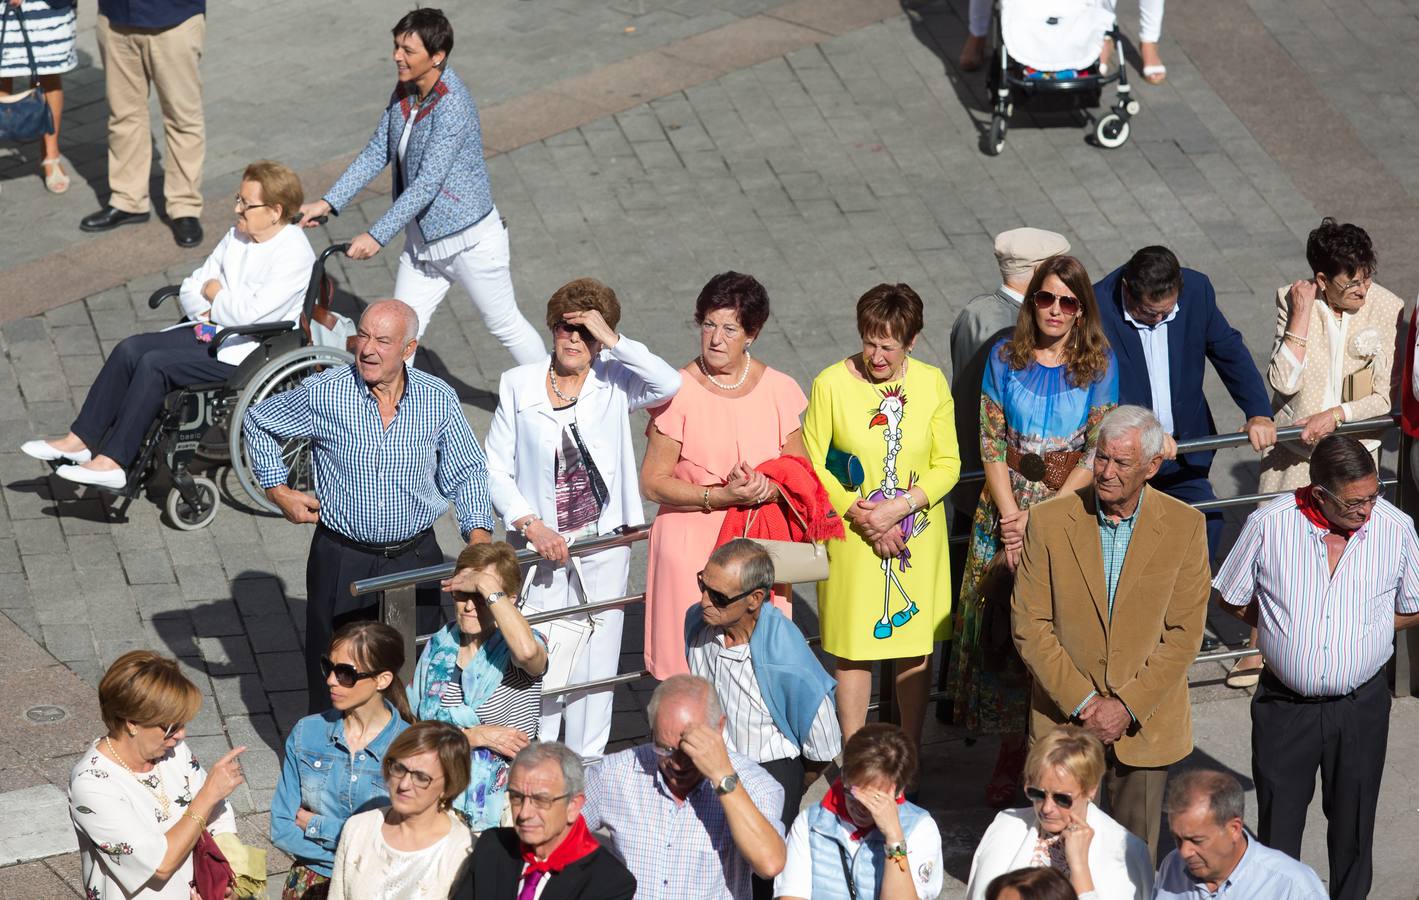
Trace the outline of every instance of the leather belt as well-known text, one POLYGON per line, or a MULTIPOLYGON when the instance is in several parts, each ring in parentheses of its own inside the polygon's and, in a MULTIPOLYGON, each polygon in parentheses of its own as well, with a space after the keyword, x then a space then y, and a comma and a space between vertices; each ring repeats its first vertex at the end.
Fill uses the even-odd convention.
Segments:
POLYGON ((1084 453, 1077 451, 1055 451, 1042 454, 1034 453, 1021 454, 1016 448, 1007 446, 1006 453, 1007 466, 1012 470, 1017 472, 1028 481, 1044 483, 1051 491, 1057 492, 1063 485, 1069 474, 1082 458, 1084 453))
POLYGON ((390 559, 396 558, 411 549, 427 535, 433 534, 433 527, 427 528, 405 540, 387 543, 369 543, 356 540, 328 527, 322 523, 316 526, 337 543, 368 554, 390 559))

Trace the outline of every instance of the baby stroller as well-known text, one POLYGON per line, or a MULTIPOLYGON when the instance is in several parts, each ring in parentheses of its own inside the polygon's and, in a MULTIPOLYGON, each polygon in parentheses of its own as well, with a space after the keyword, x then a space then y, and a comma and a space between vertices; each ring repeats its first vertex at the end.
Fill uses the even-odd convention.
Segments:
POLYGON ((1082 108, 1099 107, 1104 86, 1117 82, 1117 98, 1110 112, 1095 121, 1094 138, 1100 146, 1111 149, 1122 146, 1129 137, 1129 119, 1141 110, 1137 101, 1132 99, 1122 55, 1122 43, 1110 8, 1099 0, 997 0, 992 30, 993 50, 987 83, 993 100, 992 118, 984 149, 991 156, 1002 153, 1016 97, 1026 100, 1037 94, 1072 95, 1082 108), (1101 74, 1099 60, 1104 36, 1111 37, 1117 50, 1116 72, 1101 74))

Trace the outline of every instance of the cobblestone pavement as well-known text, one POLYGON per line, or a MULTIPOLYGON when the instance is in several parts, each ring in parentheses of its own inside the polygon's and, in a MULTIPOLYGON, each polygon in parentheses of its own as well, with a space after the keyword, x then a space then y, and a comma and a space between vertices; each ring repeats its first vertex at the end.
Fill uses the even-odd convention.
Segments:
MULTIPOLYGON (((1137 89, 1144 107, 1126 147, 1109 153, 1086 145, 1077 119, 1022 109, 1001 158, 986 158, 976 149, 984 82, 955 72, 964 3, 910 3, 904 13, 501 154, 489 162, 497 202, 511 229, 514 274, 523 309, 535 322, 550 291, 573 276, 594 275, 615 286, 625 305, 624 329, 678 363, 693 356, 692 298, 708 276, 730 267, 762 278, 775 308, 755 351, 803 383, 856 347, 851 302, 876 281, 908 281, 926 298, 927 324, 916 357, 944 362, 949 323, 969 297, 997 283, 990 235, 1025 223, 1060 230, 1097 277, 1146 243, 1165 242, 1214 281, 1223 307, 1258 355, 1270 349, 1272 290, 1304 272, 1303 241, 1323 211, 1368 222, 1362 198, 1376 203, 1383 283, 1403 295, 1414 290, 1417 271, 1399 225, 1413 210, 1408 80, 1394 75, 1412 58, 1413 3, 1197 1, 1169 12, 1166 85, 1137 89), (1303 113, 1328 122, 1325 145, 1344 157, 1321 158, 1287 143, 1303 113), (1325 56, 1384 57, 1370 71, 1348 72, 1312 60, 1325 56), (1220 59, 1215 44, 1240 37, 1248 53, 1220 59), (1344 158, 1350 182, 1333 171, 1344 158)), ((0 612, 43 648, 23 669, 49 673, 43 689, 0 691, 7 717, 64 695, 71 735, 96 734, 88 693, 107 662, 132 647, 153 647, 180 657, 209 700, 189 730, 198 754, 213 759, 229 746, 247 744, 248 787, 235 796, 247 839, 260 840, 284 735, 303 707, 300 653, 307 530, 251 512, 233 498, 206 532, 182 533, 161 523, 156 502, 135 502, 127 524, 109 524, 97 499, 73 492, 15 449, 23 437, 64 432, 104 355, 118 339, 171 320, 143 303, 151 289, 187 275, 186 264, 3 326, 0 377, 0 574, 0 612)), ((508 96, 547 59, 558 74, 615 61, 620 16, 727 16, 758 8, 751 4, 629 4, 597 11, 585 48, 578 41, 591 13, 493 3, 519 23, 561 22, 556 39, 501 23, 508 45, 477 65, 498 75, 487 96, 508 96)), ((950 897, 960 896, 975 841, 990 818, 977 797, 994 752, 993 741, 969 743, 957 729, 931 729, 922 799, 943 821, 950 897)), ((421 361, 459 389, 475 431, 485 434, 506 354, 485 332, 463 293, 455 289, 437 313, 421 361)), ((1408 833, 1419 794, 1399 765, 1415 751, 1416 701, 1396 704, 1374 897, 1413 897, 1412 858, 1392 835, 1408 833)), ((1246 697, 1220 687, 1216 665, 1194 670, 1199 757, 1249 772, 1246 697)), ((64 784, 70 747, 36 723, 12 737, 0 723, 0 791, 64 784), (58 749, 41 764, 20 753, 36 736, 58 749)), ((70 896, 78 868, 72 855, 0 869, 0 895, 70 896)), ((368 117, 319 113, 346 124, 338 142, 322 122, 294 141, 286 128, 273 128, 289 158, 304 163, 353 148, 369 127, 368 117)), ((391 290, 396 245, 369 262, 335 264, 347 309, 391 290)), ((387 207, 386 197, 359 203, 313 240, 317 247, 357 234, 387 207)), ((1253 458, 1235 451, 1218 461, 1215 484, 1223 495, 1254 490, 1253 458)), ((622 689, 617 702, 616 738, 638 735, 643 689, 622 689)), ((312 59, 334 65, 355 39, 352 24, 334 22, 312 59)), ((1305 856, 1324 873, 1323 818, 1313 808, 1305 856)), ((1215 382, 1208 386, 1221 429, 1237 427, 1241 418, 1215 382)), ((638 668, 639 616, 631 613, 623 671, 638 668)), ((313 70, 262 49, 271 71, 313 70)), ((268 145, 265 132, 232 156, 231 165, 268 145)), ((438 527, 446 550, 458 544, 447 518, 438 527)), ((349 85, 321 81, 316 90, 340 98, 349 85)), ((234 106, 255 96, 224 84, 234 106)), ((813 632, 811 590, 799 606, 813 632)), ((288 864, 273 852, 273 872, 288 864)))

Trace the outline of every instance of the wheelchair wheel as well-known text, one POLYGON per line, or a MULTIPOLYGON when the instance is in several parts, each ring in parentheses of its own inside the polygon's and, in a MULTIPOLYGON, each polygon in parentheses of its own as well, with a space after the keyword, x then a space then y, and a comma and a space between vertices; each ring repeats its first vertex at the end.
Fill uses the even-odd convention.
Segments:
POLYGON ((198 499, 196 507, 190 504, 176 487, 170 489, 166 498, 165 509, 169 522, 179 530, 192 531, 204 528, 214 520, 220 508, 219 492, 216 483, 212 480, 203 476, 190 476, 198 499))
MULTIPOLYGON (((350 364, 354 358, 350 353, 330 347, 307 346, 291 350, 270 360, 250 378, 233 408, 229 421, 229 447, 232 469, 251 500, 263 511, 279 515, 281 510, 267 498, 251 467, 249 456, 243 440, 241 424, 248 409, 269 397, 295 387, 306 379, 327 369, 350 364)), ((314 487, 309 439, 297 438, 285 442, 281 447, 282 457, 288 471, 287 485, 297 490, 308 491, 314 487)))

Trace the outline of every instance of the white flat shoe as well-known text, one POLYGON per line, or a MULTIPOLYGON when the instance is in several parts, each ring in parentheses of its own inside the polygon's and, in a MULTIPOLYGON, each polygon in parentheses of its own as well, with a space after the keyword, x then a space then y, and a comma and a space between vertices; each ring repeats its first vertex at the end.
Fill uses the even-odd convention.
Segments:
POLYGON ((126 484, 126 477, 124 471, 120 469, 101 471, 85 468, 79 465, 66 465, 58 468, 56 474, 60 477, 75 483, 90 485, 115 491, 122 490, 126 484))
POLYGON ((24 443, 21 447, 22 452, 31 457, 43 461, 67 460, 79 464, 90 462, 92 456, 91 451, 87 449, 71 453, 59 450, 44 440, 32 440, 24 443))

